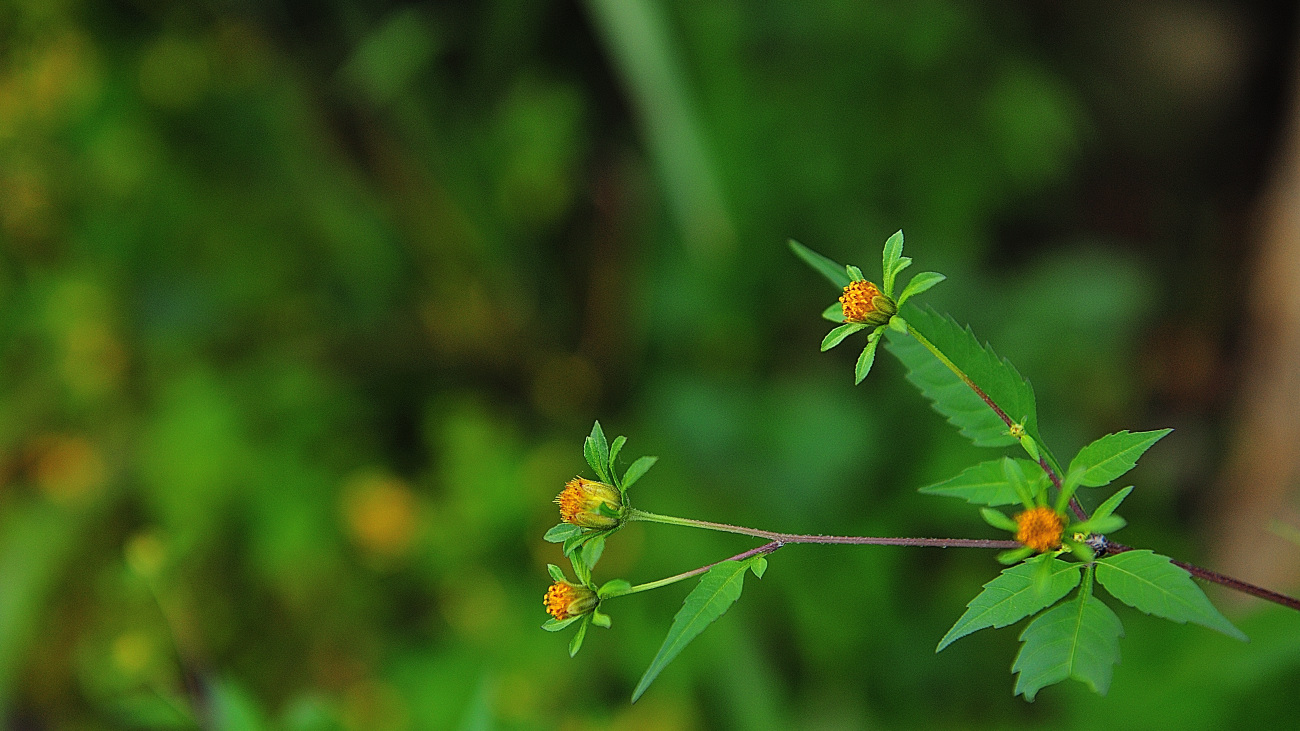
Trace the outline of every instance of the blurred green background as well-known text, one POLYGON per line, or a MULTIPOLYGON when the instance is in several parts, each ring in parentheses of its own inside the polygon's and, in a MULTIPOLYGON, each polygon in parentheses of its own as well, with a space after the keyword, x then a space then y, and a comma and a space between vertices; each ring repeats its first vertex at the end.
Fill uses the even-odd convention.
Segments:
MULTIPOLYGON (((1036 384, 1045 439, 1063 456, 1107 430, 1176 427, 1135 472, 1125 542, 1208 563, 1227 498, 1217 492, 1248 367, 1242 305, 1259 247, 1252 222, 1284 134, 1296 13, 1282 4, 1189 2, 706 2, 638 0, 444 2, 240 0, 4 0, 0 15, 0 723, 16 729, 183 728, 196 716, 219 729, 564 729, 1157 728, 1290 727, 1300 675, 1300 618, 1254 601, 1229 608, 1252 644, 1118 610, 1129 634, 1107 698, 1067 682, 1027 704, 1010 696, 1017 629, 974 634, 936 657, 933 646, 997 567, 988 552, 793 546, 773 556, 768 575, 670 667, 635 707, 626 702, 688 588, 680 586, 610 602, 613 630, 593 630, 577 660, 566 657, 566 637, 540 632, 547 562, 563 563, 541 534, 558 518, 552 498, 584 465, 580 446, 594 419, 630 439, 625 455, 662 457, 631 497, 643 509, 793 532, 996 537, 969 506, 915 492, 988 455, 961 441, 907 384, 889 356, 855 389, 850 349, 820 355, 821 311, 838 294, 785 250, 787 237, 874 272, 883 240, 901 226, 919 266, 951 277, 925 299, 972 325, 1036 384)), ((745 550, 752 540, 635 524, 612 539, 596 577, 649 581, 745 550)), ((1300 548, 1278 540, 1260 550, 1295 567, 1300 548)))

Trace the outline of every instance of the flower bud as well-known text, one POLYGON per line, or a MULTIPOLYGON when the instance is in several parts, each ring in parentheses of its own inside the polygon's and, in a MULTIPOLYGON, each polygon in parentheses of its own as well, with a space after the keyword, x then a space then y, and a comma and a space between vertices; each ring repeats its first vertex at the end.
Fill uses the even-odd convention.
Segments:
POLYGON ((1041 553, 1060 548, 1064 529, 1064 522, 1059 514, 1047 507, 1040 506, 1022 512, 1014 516, 1014 520, 1018 527, 1015 540, 1041 553))
POLYGON ((872 326, 886 325, 892 316, 897 313, 897 306, 892 299, 882 294, 873 283, 863 280, 857 280, 844 287, 843 294, 839 299, 846 323, 862 323, 872 326))
POLYGON ((610 512, 621 515, 622 507, 622 495, 617 489, 607 484, 576 477, 567 484, 555 501, 560 507, 561 520, 580 527, 602 529, 614 527, 620 523, 621 518, 612 516, 610 512))
POLYGON ((564 581, 556 581, 549 587, 545 596, 544 603, 547 612, 553 616, 555 620, 562 621, 585 614, 594 610, 599 603, 596 593, 584 586, 571 584, 564 581))

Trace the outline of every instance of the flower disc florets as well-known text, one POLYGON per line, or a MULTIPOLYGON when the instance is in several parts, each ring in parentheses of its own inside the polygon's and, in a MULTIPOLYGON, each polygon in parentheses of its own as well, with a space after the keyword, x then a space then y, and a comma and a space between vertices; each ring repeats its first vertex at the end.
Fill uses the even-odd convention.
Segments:
POLYGON ((1014 516, 1014 520, 1019 528, 1015 538, 1020 543, 1041 553, 1060 548, 1064 529, 1064 522, 1060 515, 1048 507, 1039 506, 1022 512, 1014 516))
POLYGON ((621 519, 610 514, 622 514, 622 495, 617 489, 607 484, 576 477, 565 484, 565 488, 555 500, 560 507, 561 518, 564 522, 587 528, 606 529, 618 525, 621 519))
POLYGON ((864 323, 873 326, 885 325, 897 311, 897 307, 892 299, 882 294, 875 284, 864 280, 857 280, 849 283, 844 289, 842 295, 839 299, 846 322, 864 323))
POLYGON ((544 603, 547 612, 553 616, 555 620, 560 621, 585 614, 595 609, 599 602, 595 592, 584 586, 571 584, 563 581, 557 581, 549 587, 545 596, 544 603))

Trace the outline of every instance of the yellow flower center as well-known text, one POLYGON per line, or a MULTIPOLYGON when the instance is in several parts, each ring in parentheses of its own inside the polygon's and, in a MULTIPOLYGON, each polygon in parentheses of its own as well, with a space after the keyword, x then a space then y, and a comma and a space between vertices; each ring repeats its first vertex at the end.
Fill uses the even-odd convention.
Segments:
POLYGON ((1014 519, 1019 529, 1016 535, 1016 540, 1024 545, 1032 548, 1041 553, 1060 548, 1064 527, 1063 519, 1050 508, 1040 506, 1015 515, 1014 519))
POLYGON ((581 527, 596 528, 609 528, 618 524, 619 520, 608 515, 600 509, 602 504, 616 513, 623 507, 620 493, 614 488, 603 483, 576 477, 565 484, 565 488, 554 501, 560 506, 561 520, 581 527))
POLYGON ((559 621, 584 614, 596 607, 595 593, 583 586, 576 586, 563 582, 557 581, 548 588, 544 601, 546 611, 559 621))

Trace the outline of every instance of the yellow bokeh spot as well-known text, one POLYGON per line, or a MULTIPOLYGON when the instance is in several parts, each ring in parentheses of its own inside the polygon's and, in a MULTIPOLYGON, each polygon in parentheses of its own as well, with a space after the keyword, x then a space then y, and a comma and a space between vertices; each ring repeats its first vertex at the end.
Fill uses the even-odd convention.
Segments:
POLYGON ((145 577, 156 577, 164 566, 167 558, 167 552, 164 542, 156 532, 147 531, 138 534, 131 538, 127 544, 124 551, 127 563, 133 571, 145 577))
POLYGON ((38 488, 53 500, 64 503, 76 503, 97 494, 106 481, 107 470, 98 448, 85 437, 62 434, 49 434, 36 439, 30 447, 34 460, 34 475, 38 488))
POLYGON ((132 675, 138 674, 148 667, 149 663, 153 656, 154 649, 152 640, 145 634, 137 631, 124 633, 118 636, 112 644, 111 652, 114 665, 125 673, 132 675))
POLYGON ((344 488, 342 509, 348 532, 357 545, 366 552, 380 557, 391 558, 405 554, 411 546, 417 526, 417 506, 415 496, 405 482, 393 476, 369 473, 353 478, 344 488))

